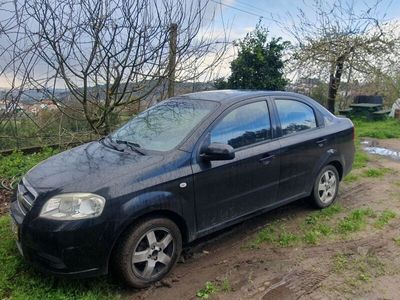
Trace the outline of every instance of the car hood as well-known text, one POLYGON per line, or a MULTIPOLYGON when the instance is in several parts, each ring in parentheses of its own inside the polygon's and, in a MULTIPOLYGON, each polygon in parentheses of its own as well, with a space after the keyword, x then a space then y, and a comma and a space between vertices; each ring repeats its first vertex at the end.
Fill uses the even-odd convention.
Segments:
POLYGON ((121 152, 110 148, 97 141, 95 141, 63 152, 48 159, 33 168, 26 174, 25 179, 31 184, 33 188, 39 192, 48 192, 54 190, 58 192, 94 192, 104 187, 112 185, 115 181, 126 181, 126 177, 129 177, 129 181, 139 181, 153 165, 159 163, 163 160, 163 155, 142 155, 127 151, 121 152))

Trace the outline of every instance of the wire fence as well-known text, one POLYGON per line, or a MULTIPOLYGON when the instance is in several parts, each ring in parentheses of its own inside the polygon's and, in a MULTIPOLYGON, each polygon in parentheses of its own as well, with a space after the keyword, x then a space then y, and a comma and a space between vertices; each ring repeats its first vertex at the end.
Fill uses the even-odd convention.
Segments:
POLYGON ((16 150, 19 150, 26 154, 31 153, 37 152, 46 147, 50 147, 65 148, 71 146, 82 144, 100 138, 100 135, 92 131, 82 131, 76 132, 64 131, 58 135, 48 135, 48 134, 28 136, 0 136, 0 154, 9 154, 16 150))

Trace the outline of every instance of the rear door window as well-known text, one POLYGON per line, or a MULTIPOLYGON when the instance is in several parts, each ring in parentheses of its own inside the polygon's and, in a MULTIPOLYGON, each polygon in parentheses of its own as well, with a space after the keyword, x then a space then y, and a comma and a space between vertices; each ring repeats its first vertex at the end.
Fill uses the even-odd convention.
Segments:
POLYGON ((275 102, 277 109, 282 131, 282 135, 287 135, 317 127, 314 111, 310 106, 299 101, 294 100, 282 99, 276 99, 275 102))

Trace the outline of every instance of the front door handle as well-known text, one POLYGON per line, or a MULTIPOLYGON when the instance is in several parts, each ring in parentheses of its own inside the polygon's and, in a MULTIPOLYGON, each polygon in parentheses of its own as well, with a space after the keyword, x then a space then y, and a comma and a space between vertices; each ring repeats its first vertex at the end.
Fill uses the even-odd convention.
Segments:
POLYGON ((317 139, 316 143, 319 147, 323 147, 324 145, 327 141, 327 139, 325 138, 323 138, 318 140, 317 139))
POLYGON ((260 160, 259 158, 259 162, 263 164, 264 165, 268 165, 275 156, 276 155, 268 155, 264 157, 263 156, 260 160))

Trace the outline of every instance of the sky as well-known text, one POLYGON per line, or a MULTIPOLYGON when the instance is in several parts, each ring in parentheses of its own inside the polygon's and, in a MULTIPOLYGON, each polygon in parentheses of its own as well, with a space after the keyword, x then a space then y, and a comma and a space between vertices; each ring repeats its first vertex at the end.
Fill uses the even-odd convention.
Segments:
MULTIPOLYGON (((276 37, 280 36, 285 40, 292 40, 292 37, 275 21, 277 20, 282 24, 289 26, 294 18, 295 20, 300 8, 308 17, 313 18, 313 14, 312 3, 316 0, 210 0, 210 9, 217 12, 216 16, 213 21, 213 35, 217 37, 222 37, 224 33, 228 33, 229 42, 244 37, 248 31, 252 31, 260 18, 263 25, 269 29, 270 36, 276 37)), ((364 10, 368 7, 372 6, 377 1, 382 1, 377 12, 380 17, 385 16, 384 18, 387 20, 400 22, 400 0, 342 0, 343 3, 354 3, 356 12, 364 10)), ((213 77, 228 76, 230 71, 229 67, 229 63, 235 55, 235 49, 230 49, 226 56, 227 58, 216 72, 219 75, 213 77)), ((6 80, 0 76, 0 87, 4 87, 8 85, 6 80)), ((329 2, 334 0, 326 0, 329 2)))
MULTIPOLYGON (((286 26, 289 27, 292 22, 296 20, 301 9, 310 20, 314 20, 314 15, 313 4, 316 0, 211 0, 214 6, 219 9, 221 13, 215 19, 215 32, 223 32, 225 27, 229 35, 229 40, 233 40, 243 38, 247 32, 252 31, 260 18, 262 23, 269 31, 270 37, 281 37, 285 40, 293 42, 293 37, 282 27, 286 26), (279 24, 275 21, 279 21, 279 24)), ((376 2, 381 1, 376 12, 380 18, 386 21, 396 22, 400 22, 400 0, 341 0, 346 5, 353 4, 355 13, 366 11, 369 7, 373 7, 376 2)), ((228 76, 230 72, 229 63, 229 59, 220 66, 217 72, 223 77, 228 76)), ((235 50, 231 49, 228 54, 229 57, 235 57, 235 50)), ((327 2, 333 3, 333 0, 327 0, 327 2)))
MULTIPOLYGON (((232 25, 231 29, 232 33, 231 37, 236 38, 242 37, 244 33, 252 30, 260 17, 262 17, 262 23, 269 29, 272 36, 282 36, 287 39, 291 39, 289 35, 279 27, 274 20, 279 20, 285 23, 290 22, 291 16, 295 17, 300 9, 304 11, 308 16, 312 17, 313 13, 312 6, 313 0, 213 0, 210 2, 217 7, 221 7, 223 9, 222 13, 225 23, 232 25)), ((386 15, 386 19, 391 20, 396 19, 400 20, 400 0, 382 0, 378 12, 381 16, 386 15)), ((373 6, 377 0, 342 0, 347 3, 354 2, 356 11, 364 10, 368 7, 373 6)), ((216 27, 223 28, 220 19, 216 27)))

